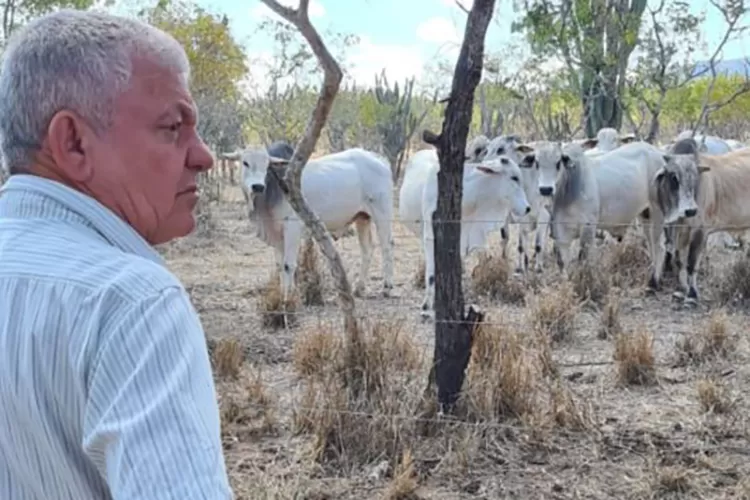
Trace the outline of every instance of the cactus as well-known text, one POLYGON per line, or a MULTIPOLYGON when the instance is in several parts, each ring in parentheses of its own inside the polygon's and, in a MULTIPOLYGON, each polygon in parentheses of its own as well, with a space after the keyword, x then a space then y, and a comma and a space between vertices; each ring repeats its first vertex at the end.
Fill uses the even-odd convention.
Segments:
MULTIPOLYGON (((381 137, 383 152, 391 164, 394 181, 398 180, 406 148, 414 132, 424 119, 429 110, 425 110, 420 116, 415 115, 411 108, 412 104, 413 88, 415 80, 413 77, 405 82, 402 89, 396 81, 391 89, 383 68, 380 76, 376 75, 374 93, 378 103, 383 111, 378 121, 377 130, 381 137)), ((437 99, 436 93, 432 100, 433 104, 437 99)))

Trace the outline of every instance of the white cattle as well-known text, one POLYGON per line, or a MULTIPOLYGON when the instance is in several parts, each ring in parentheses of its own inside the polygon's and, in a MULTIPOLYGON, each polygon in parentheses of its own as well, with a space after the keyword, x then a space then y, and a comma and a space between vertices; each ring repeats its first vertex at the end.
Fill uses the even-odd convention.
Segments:
POLYGON ((604 127, 598 131, 596 138, 584 140, 580 145, 586 149, 584 154, 591 156, 597 156, 613 150, 622 145, 630 143, 636 140, 635 134, 628 134, 620 135, 616 129, 608 127, 604 127))
POLYGON ((696 142, 699 148, 699 152, 708 155, 720 155, 730 152, 733 148, 724 140, 718 137, 710 135, 705 136, 700 134, 692 135, 692 130, 684 130, 674 139, 673 144, 684 139, 693 138, 696 142))
MULTIPOLYGON (((672 149, 672 154, 665 155, 666 164, 656 175, 650 187, 650 197, 653 229, 656 234, 665 226, 670 229, 676 248, 675 256, 679 269, 680 284, 687 295, 687 301, 696 301, 698 297, 696 280, 698 264, 708 236, 714 232, 725 231, 734 233, 750 229, 750 202, 747 197, 750 187, 750 149, 743 149, 719 155, 701 154, 695 140, 688 138, 677 142, 672 149), (680 256, 686 257, 684 269, 680 262, 680 256)), ((661 276, 662 252, 658 246, 654 253, 654 268, 649 283, 652 288, 658 288, 661 276)))
POLYGON ((516 135, 496 136, 488 145, 486 159, 493 159, 504 155, 509 157, 521 167, 521 176, 523 189, 531 208, 529 213, 520 217, 510 214, 501 230, 503 258, 507 258, 507 245, 510 237, 509 230, 509 223, 518 224, 518 259, 515 272, 528 272, 529 259, 526 249, 526 241, 530 232, 535 231, 534 262, 534 267, 537 272, 543 272, 543 250, 545 246, 549 220, 549 212, 542 202, 542 198, 539 192, 538 183, 539 172, 534 155, 534 143, 523 144, 516 135))
POLYGON ((724 142, 725 142, 729 145, 732 150, 738 150, 743 149, 749 147, 744 144, 736 140, 730 139, 725 139, 724 142))
MULTIPOLYGON (((310 160, 303 169, 301 181, 302 195, 312 209, 332 234, 342 235, 353 222, 358 234, 361 253, 360 273, 354 287, 355 294, 363 295, 373 252, 372 229, 370 224, 375 223, 383 261, 384 294, 388 295, 393 286, 393 249, 392 230, 393 208, 393 185, 391 169, 387 161, 373 153, 359 148, 354 148, 310 160)), ((258 223, 258 237, 274 248, 276 261, 280 271, 283 294, 286 298, 293 286, 299 248, 305 227, 288 202, 281 189, 278 179, 284 176, 288 159, 271 156, 266 149, 245 149, 241 154, 243 172, 242 181, 250 197, 250 214, 258 223)))
MULTIPOLYGON (((502 225, 509 212, 519 215, 527 213, 530 209, 521 185, 521 172, 519 166, 505 155, 491 160, 486 160, 476 163, 465 162, 463 177, 463 191, 461 211, 460 251, 462 260, 475 249, 485 247, 487 234, 498 225, 502 225)), ((440 168, 436 149, 425 149, 414 154, 407 163, 399 196, 399 218, 414 234, 422 239, 425 262, 425 295, 421 310, 426 312, 432 310, 434 302, 434 237, 432 224, 433 214, 437 208, 438 190, 437 174, 440 168)))
MULTIPOLYGON (((583 145, 571 144, 561 149, 557 144, 549 143, 537 149, 537 160, 540 170, 539 185, 540 193, 551 200, 551 234, 559 268, 563 271, 569 262, 568 251, 573 240, 579 238, 581 247, 579 259, 586 258, 588 250, 598 228, 606 231, 621 241, 630 224, 638 218, 644 223, 648 218, 649 199, 648 192, 650 181, 664 163, 663 153, 653 146, 644 142, 634 142, 595 157, 586 156, 583 145)), ((652 247, 652 240, 647 238, 648 247, 652 247)))
POLYGON ((466 160, 470 162, 477 162, 484 158, 487 154, 488 148, 490 141, 485 135, 479 135, 467 143, 465 155, 466 160))

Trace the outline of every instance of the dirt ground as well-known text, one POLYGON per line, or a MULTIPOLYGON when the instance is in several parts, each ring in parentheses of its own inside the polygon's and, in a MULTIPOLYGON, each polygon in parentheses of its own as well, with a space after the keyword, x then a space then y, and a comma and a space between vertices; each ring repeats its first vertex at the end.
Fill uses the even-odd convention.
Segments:
MULTIPOLYGON (((635 274, 634 280, 620 278, 619 312, 610 333, 602 339, 602 314, 616 310, 612 288, 581 303, 562 285, 554 270, 544 275, 547 285, 530 292, 524 305, 478 295, 467 275, 467 299, 487 310, 487 356, 472 358, 465 385, 468 394, 463 415, 457 422, 418 417, 432 351, 433 324, 420 318, 421 291, 413 282, 422 257, 418 239, 396 222, 395 227, 395 290, 389 299, 379 296, 382 274, 379 250, 375 250, 366 297, 357 300, 358 311, 375 332, 379 323, 396 332, 384 342, 367 344, 376 361, 369 366, 380 382, 367 401, 346 396, 334 376, 318 376, 337 363, 335 344, 342 326, 326 264, 320 259, 324 289, 324 306, 299 306, 296 326, 287 330, 264 327, 259 307, 264 287, 274 275, 273 250, 256 238, 237 186, 224 186, 220 201, 211 205, 211 228, 162 248, 169 265, 189 290, 211 344, 222 420, 226 462, 237 499, 291 498, 318 499, 420 498, 430 499, 499 498, 750 498, 750 447, 745 389, 750 381, 743 303, 720 309, 717 292, 737 269, 727 267, 744 253, 713 244, 699 281, 704 301, 695 309, 675 303, 669 286, 654 296, 643 293, 641 248, 633 244, 620 259, 619 268, 597 268, 590 280, 635 274), (547 323, 563 317, 568 321, 558 340, 542 341, 547 323)), ((356 236, 336 241, 351 280, 360 266, 356 236)), ((602 256, 615 245, 607 243, 598 250, 602 256)), ((515 263, 515 244, 508 247, 515 263)), ((500 251, 496 235, 492 252, 500 251)))

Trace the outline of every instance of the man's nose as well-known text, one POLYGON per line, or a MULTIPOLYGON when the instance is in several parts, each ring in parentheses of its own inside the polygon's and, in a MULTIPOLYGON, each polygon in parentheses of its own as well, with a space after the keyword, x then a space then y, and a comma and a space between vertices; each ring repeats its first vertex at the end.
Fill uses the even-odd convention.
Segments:
POLYGON ((215 164, 213 156, 210 150, 203 140, 198 135, 196 143, 189 151, 187 160, 187 164, 189 168, 203 172, 212 168, 215 164))

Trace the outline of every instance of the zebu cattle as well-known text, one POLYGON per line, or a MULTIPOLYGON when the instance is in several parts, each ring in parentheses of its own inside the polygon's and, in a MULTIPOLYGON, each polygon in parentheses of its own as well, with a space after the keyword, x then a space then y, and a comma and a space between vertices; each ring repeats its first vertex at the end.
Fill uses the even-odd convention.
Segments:
POLYGON ((521 170, 522 187, 531 208, 528 214, 519 217, 511 213, 505 222, 501 230, 503 258, 507 258, 507 246, 509 239, 509 226, 511 222, 518 225, 518 261, 516 267, 516 272, 527 272, 529 265, 529 259, 526 249, 527 236, 530 232, 535 231, 534 269, 538 272, 543 271, 543 257, 542 253, 545 246, 549 220, 549 213, 543 204, 538 188, 538 168, 534 155, 526 156, 534 152, 533 144, 522 144, 517 135, 508 135, 495 137, 488 145, 486 159, 488 160, 505 155, 518 164, 521 170))
MULTIPOLYGON (((662 152, 645 142, 635 142, 598 156, 590 157, 585 155, 583 145, 571 144, 561 149, 557 144, 549 143, 537 149, 540 172, 539 183, 540 194, 551 199, 551 231, 558 265, 563 271, 569 262, 568 251, 573 240, 579 237, 581 248, 579 259, 585 259, 597 228, 607 231, 621 242, 629 225, 636 219, 647 220, 649 204, 648 189, 650 180, 663 165, 662 152)), ((650 248, 652 240, 646 239, 650 248)))
MULTIPOLYGON (((733 233, 750 229, 750 204, 747 200, 747 193, 750 188, 750 149, 743 149, 720 155, 700 154, 697 142, 689 138, 674 144, 673 153, 665 155, 666 164, 655 177, 650 190, 653 217, 654 231, 659 231, 663 225, 676 225, 670 229, 676 248, 677 264, 680 269, 680 284, 687 295, 687 300, 695 302, 698 298, 696 279, 699 260, 705 247, 707 237, 714 232, 725 231, 733 233), (679 261, 679 256, 687 256, 684 268, 679 261)), ((661 248, 657 248, 654 257, 654 269, 649 283, 652 288, 659 288, 662 258, 661 248)))
POLYGON ((484 158, 487 154, 490 141, 485 135, 479 135, 467 143, 465 155, 466 160, 470 162, 477 162, 484 158))
MULTIPOLYGON (((393 208, 393 184, 390 166, 385 160, 371 152, 358 148, 353 148, 308 161, 302 172, 301 184, 302 194, 311 208, 333 235, 341 235, 353 222, 358 235, 361 253, 360 272, 354 287, 355 294, 363 295, 372 257, 373 247, 371 223, 374 223, 381 249, 383 262, 384 294, 388 294, 393 286, 393 249, 392 230, 393 208)), ((283 294, 287 297, 293 286, 299 248, 305 227, 284 196, 278 180, 283 177, 289 160, 270 156, 265 149, 247 149, 242 153, 243 183, 250 194, 251 210, 258 223, 258 237, 274 248, 277 264, 280 269, 283 294)))
MULTIPOLYGON (((708 155, 720 155, 732 151, 733 149, 726 141, 718 137, 710 135, 705 136, 697 134, 691 138, 693 138, 696 142, 699 148, 699 152, 708 155)), ((673 142, 672 147, 678 142, 692 137, 692 130, 684 130, 677 136, 673 142)))
POLYGON ((736 140, 730 139, 725 139, 724 142, 725 142, 729 145, 732 150, 737 150, 746 148, 748 147, 744 144, 736 140))
POLYGON ((585 154, 589 156, 597 156, 616 149, 622 145, 630 143, 636 140, 635 134, 628 134, 620 135, 617 130, 613 128, 605 127, 598 131, 596 138, 584 140, 581 145, 586 149, 585 154))
MULTIPOLYGON (((294 149, 287 141, 279 140, 274 142, 266 148, 267 155, 272 158, 280 159, 289 161, 294 153, 294 149)), ((249 203, 251 198, 250 188, 248 182, 246 182, 245 175, 248 175, 250 171, 247 163, 253 160, 249 159, 244 161, 241 169, 242 173, 240 187, 246 203, 249 203)), ((236 152, 234 153, 224 154, 223 157, 230 160, 236 161, 240 160, 242 156, 242 152, 236 152)))
MULTIPOLYGON (((473 249, 485 247, 487 234, 505 219, 510 211, 521 216, 531 210, 521 186, 521 172, 519 166, 505 155, 491 160, 486 160, 476 163, 465 162, 463 177, 463 191, 461 211, 461 237, 460 248, 462 261, 473 249)), ((399 196, 399 218, 414 234, 422 239, 425 262, 425 295, 421 309, 426 312, 433 309, 435 288, 434 279, 434 253, 433 214, 437 208, 438 190, 437 174, 440 168, 437 151, 433 149, 425 149, 414 154, 407 163, 399 196)))

